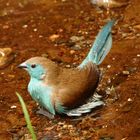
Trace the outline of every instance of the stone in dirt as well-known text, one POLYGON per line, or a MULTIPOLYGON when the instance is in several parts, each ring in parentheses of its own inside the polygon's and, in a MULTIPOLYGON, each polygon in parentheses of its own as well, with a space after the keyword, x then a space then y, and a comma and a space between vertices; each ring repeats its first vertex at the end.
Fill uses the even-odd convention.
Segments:
POLYGON ((0 69, 4 68, 10 64, 13 60, 15 56, 11 48, 0 48, 0 69))

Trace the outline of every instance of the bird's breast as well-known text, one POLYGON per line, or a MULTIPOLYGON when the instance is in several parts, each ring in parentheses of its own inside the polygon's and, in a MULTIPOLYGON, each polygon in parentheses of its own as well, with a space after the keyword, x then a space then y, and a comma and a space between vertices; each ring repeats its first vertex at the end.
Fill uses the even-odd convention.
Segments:
POLYGON ((28 86, 28 90, 30 94, 34 100, 39 101, 40 96, 39 98, 39 96, 41 84, 38 80, 34 79, 31 79, 28 86))
POLYGON ((29 84, 28 86, 28 90, 32 98, 42 106, 47 109, 47 110, 53 114, 55 114, 54 107, 53 109, 52 97, 53 95, 52 88, 44 84, 43 82, 36 79, 31 79, 29 84))

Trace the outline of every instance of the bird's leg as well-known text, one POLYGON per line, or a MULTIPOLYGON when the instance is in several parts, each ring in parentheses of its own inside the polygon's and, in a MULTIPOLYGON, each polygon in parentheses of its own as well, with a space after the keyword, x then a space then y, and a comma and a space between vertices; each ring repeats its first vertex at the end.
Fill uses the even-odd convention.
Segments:
POLYGON ((49 118, 50 119, 54 119, 54 115, 50 113, 42 107, 38 107, 40 108, 35 112, 38 114, 40 114, 45 116, 49 118))

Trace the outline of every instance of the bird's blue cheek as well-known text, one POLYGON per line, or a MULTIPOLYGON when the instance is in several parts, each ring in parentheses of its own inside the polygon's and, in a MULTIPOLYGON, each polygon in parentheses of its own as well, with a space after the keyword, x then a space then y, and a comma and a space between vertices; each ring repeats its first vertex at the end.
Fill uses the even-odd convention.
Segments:
POLYGON ((39 80, 43 79, 45 75, 46 71, 45 68, 44 70, 42 66, 37 66, 36 68, 30 69, 29 68, 29 72, 30 76, 35 78, 39 80))

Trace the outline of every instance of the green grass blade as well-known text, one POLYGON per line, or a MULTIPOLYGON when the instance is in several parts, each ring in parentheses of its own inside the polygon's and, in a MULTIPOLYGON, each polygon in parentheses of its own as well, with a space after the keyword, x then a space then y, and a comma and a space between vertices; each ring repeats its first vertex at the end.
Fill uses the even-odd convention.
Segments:
POLYGON ((30 134, 31 132, 32 138, 33 140, 37 140, 34 130, 31 123, 29 114, 26 107, 25 103, 23 99, 20 95, 20 94, 16 92, 16 96, 17 95, 19 100, 21 104, 24 115, 27 125, 27 129, 28 127, 30 134))

